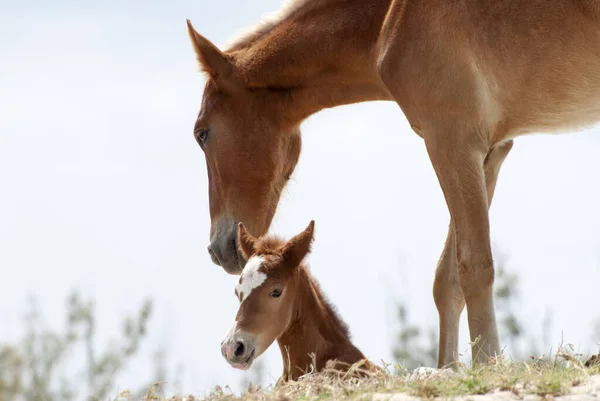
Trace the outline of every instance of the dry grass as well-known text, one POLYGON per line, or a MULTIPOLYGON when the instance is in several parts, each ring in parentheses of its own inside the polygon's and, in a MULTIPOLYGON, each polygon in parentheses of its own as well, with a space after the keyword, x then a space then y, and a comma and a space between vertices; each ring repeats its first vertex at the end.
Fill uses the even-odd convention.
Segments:
MULTIPOLYGON (((407 371, 398 366, 386 366, 384 371, 374 374, 367 378, 359 379, 326 373, 304 375, 299 381, 261 389, 257 387, 247 389, 244 394, 238 396, 220 387, 215 388, 210 394, 200 398, 175 396, 168 398, 159 397, 155 389, 150 390, 143 401, 234 401, 238 400, 259 401, 301 401, 346 400, 358 401, 372 399, 375 394, 393 394, 402 393, 426 399, 490 393, 501 391, 509 391, 521 397, 528 394, 559 396, 568 393, 570 388, 585 382, 591 375, 600 375, 600 365, 585 367, 585 361, 570 354, 560 353, 552 360, 532 360, 528 362, 502 362, 474 369, 461 366, 458 373, 447 370, 422 374, 407 371)), ((117 398, 116 401, 127 400, 129 398, 117 398)))

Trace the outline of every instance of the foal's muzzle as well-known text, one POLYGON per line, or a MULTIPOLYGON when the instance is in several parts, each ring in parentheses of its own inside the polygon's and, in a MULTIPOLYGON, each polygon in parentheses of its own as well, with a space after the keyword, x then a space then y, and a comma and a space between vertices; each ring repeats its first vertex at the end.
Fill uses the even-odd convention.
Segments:
POLYGON ((223 356, 232 367, 244 370, 248 369, 251 365, 255 357, 255 350, 254 341, 250 339, 244 333, 240 333, 232 338, 224 340, 221 344, 221 352, 223 356))

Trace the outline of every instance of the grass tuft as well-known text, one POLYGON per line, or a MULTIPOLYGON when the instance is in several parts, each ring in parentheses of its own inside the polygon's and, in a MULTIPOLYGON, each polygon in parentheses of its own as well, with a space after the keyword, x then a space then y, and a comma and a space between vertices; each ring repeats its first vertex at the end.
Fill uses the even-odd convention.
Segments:
MULTIPOLYGON (((251 386, 240 395, 236 395, 229 391, 217 386, 207 395, 200 398, 175 396, 170 398, 157 397, 156 387, 151 388, 144 400, 151 401, 235 401, 239 400, 258 401, 313 401, 336 400, 360 401, 367 400, 386 401, 394 395, 400 393, 428 400, 440 397, 444 398, 504 392, 512 393, 521 398, 529 394, 545 397, 567 395, 572 387, 579 386, 588 382, 592 376, 598 377, 600 373, 600 365, 593 364, 588 366, 579 359, 571 355, 558 355, 552 360, 533 359, 526 362, 498 362, 477 368, 459 367, 456 372, 449 370, 420 370, 409 372, 401 366, 385 365, 383 370, 361 379, 328 373, 306 374, 299 381, 270 386, 264 389, 257 386, 251 386)), ((129 401, 128 398, 118 398, 114 401, 129 401)))

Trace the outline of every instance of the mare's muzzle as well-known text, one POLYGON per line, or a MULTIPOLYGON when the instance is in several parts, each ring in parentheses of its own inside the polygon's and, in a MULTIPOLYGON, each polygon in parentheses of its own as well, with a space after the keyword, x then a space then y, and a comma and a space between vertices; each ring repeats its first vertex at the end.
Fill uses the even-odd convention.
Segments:
POLYGON ((237 247, 237 238, 238 222, 234 219, 225 217, 221 217, 217 221, 211 237, 211 241, 207 248, 213 262, 221 267, 228 273, 234 275, 239 275, 244 267, 245 261, 241 255, 237 247))

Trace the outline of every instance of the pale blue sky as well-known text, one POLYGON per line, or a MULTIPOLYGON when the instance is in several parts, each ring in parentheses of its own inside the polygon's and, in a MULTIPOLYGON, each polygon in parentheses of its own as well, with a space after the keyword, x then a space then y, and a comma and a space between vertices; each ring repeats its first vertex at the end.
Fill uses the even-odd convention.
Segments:
MULTIPOLYGON (((171 363, 184 363, 183 392, 202 393, 219 383, 236 389, 244 374, 227 366, 218 348, 238 306, 232 290, 236 280, 211 263, 206 251, 209 223, 205 161, 191 134, 200 103, 203 85, 185 29, 185 19, 219 45, 281 6, 279 0, 214 2, 185 0, 169 1, 79 1, 1 3, 0 24, 0 263, 5 279, 0 282, 0 340, 15 340, 21 332, 20 320, 29 292, 38 295, 53 327, 62 324, 64 297, 75 286, 97 299, 102 343, 115 334, 124 315, 135 310, 145 296, 154 295, 156 306, 149 345, 167 344, 171 363)), ((355 344, 371 358, 390 360, 394 324, 394 298, 409 302, 411 317, 424 326, 438 324, 431 293, 434 268, 442 248, 448 222, 448 212, 421 139, 412 132, 399 109, 394 103, 370 103, 328 110, 311 117, 303 126, 304 150, 293 181, 286 190, 272 230, 287 237, 301 231, 311 219, 316 219, 316 240, 310 260, 312 271, 353 331, 355 344)), ((596 284, 600 281, 600 157, 600 129, 560 136, 541 135, 518 139, 501 172, 491 217, 494 244, 509 256, 508 267, 521 273, 521 316, 537 333, 547 306, 555 313, 550 339, 555 346, 563 339, 581 346, 584 353, 593 350, 592 325, 600 310, 596 284)), ((143 358, 135 361, 118 383, 121 389, 147 379, 143 358)), ((276 346, 263 355, 272 382, 279 376, 281 367, 276 346)), ((467 325, 463 314, 460 350, 467 350, 467 325)))

